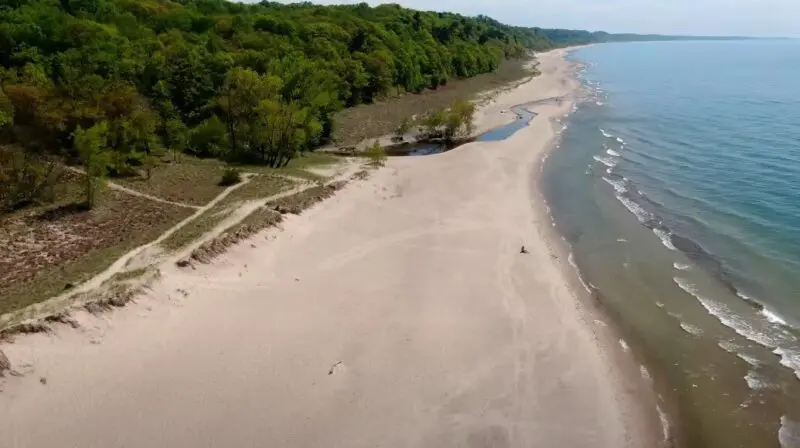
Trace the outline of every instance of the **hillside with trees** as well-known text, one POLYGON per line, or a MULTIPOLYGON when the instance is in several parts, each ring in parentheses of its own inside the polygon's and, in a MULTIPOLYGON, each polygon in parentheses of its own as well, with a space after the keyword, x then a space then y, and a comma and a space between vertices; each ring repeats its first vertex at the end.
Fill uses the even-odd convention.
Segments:
POLYGON ((279 166, 295 154, 327 142, 333 129, 332 113, 345 107, 371 102, 383 96, 434 89, 451 80, 493 71, 504 59, 523 57, 527 50, 547 48, 552 44, 538 32, 507 27, 487 18, 469 18, 453 14, 425 13, 397 7, 286 5, 267 2, 251 5, 215 0, 13 0, 0 7, 0 119, 4 140, 18 143, 30 151, 66 151, 67 155, 79 156, 75 143, 76 131, 96 128, 94 136, 107 144, 110 174, 124 175, 169 148, 198 155, 253 160, 279 166))
POLYGON ((599 39, 597 33, 506 26, 485 16, 472 18, 450 13, 419 12, 394 5, 319 6, 308 3, 287 5, 271 2, 248 4, 214 0, 9 0, 0 5, 0 164, 0 208, 12 209, 33 200, 42 192, 51 168, 42 161, 56 154, 83 163, 87 171, 122 177, 147 172, 169 151, 281 167, 298 154, 330 142, 335 124, 336 111, 387 97, 435 89, 457 80, 495 71, 505 60, 525 57, 528 52, 599 39))

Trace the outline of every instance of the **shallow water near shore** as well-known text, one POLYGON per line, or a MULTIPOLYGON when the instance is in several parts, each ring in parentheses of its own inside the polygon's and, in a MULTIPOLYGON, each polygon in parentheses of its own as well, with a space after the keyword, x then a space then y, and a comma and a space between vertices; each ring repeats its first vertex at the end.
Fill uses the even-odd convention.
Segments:
POLYGON ((586 64, 581 71, 585 95, 544 168, 542 187, 558 230, 573 248, 571 259, 622 335, 621 347, 628 347, 654 382, 660 398, 659 408, 666 411, 668 437, 682 447, 800 447, 800 205, 800 124, 796 120, 800 98, 800 44, 792 41, 744 41, 740 42, 671 42, 600 45, 575 51, 571 57, 586 64))

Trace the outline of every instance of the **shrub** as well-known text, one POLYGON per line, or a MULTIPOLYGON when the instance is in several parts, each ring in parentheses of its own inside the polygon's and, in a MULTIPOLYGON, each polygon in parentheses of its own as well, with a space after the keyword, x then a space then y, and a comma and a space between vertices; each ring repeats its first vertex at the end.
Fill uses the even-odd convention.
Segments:
POLYGON ((384 166, 386 161, 388 157, 383 147, 377 141, 367 150, 366 155, 369 160, 369 165, 376 167, 380 167, 384 166))
POLYGON ((410 120, 406 116, 402 121, 396 129, 396 136, 399 141, 403 140, 405 135, 411 130, 412 125, 410 120))
POLYGON ((218 184, 220 186, 231 186, 237 184, 241 181, 241 171, 236 168, 229 167, 224 170, 221 180, 218 184))

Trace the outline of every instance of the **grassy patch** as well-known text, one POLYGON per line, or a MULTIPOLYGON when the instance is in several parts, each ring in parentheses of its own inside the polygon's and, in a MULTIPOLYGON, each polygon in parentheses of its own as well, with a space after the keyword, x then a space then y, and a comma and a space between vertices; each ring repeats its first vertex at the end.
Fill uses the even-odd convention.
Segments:
POLYGON ((117 259, 132 249, 155 239, 164 231, 189 215, 190 211, 184 208, 156 202, 109 189, 102 194, 97 207, 90 211, 67 205, 31 208, 6 217, 0 225, 0 315, 49 298, 83 282, 105 269, 117 259))
POLYGON ((222 206, 248 200, 252 200, 266 198, 292 188, 295 184, 292 180, 271 174, 258 174, 246 184, 235 190, 223 199, 217 206, 222 206))
POLYGON ((217 256, 225 252, 228 248, 266 228, 274 226, 280 223, 283 219, 282 215, 265 207, 260 207, 240 222, 233 226, 217 237, 212 240, 205 243, 193 251, 191 255, 191 259, 203 263, 208 263, 217 256))
POLYGON ((128 271, 120 272, 111 277, 110 282, 124 282, 132 280, 139 278, 143 276, 148 272, 148 268, 140 268, 128 271))
POLYGON ((143 193, 158 197, 166 200, 194 205, 204 205, 222 192, 226 188, 218 184, 225 170, 225 164, 218 161, 211 163, 190 157, 182 156, 175 162, 159 164, 152 170, 150 180, 142 177, 115 179, 111 179, 116 183, 143 193))
MULTIPOLYGON (((332 196, 346 185, 346 181, 340 181, 330 185, 313 187, 296 194, 270 202, 257 209, 238 223, 232 226, 215 238, 203 244, 192 252, 190 259, 206 264, 225 251, 230 247, 266 228, 275 226, 283 221, 283 214, 289 213, 298 214, 312 206, 332 196)), ((190 260, 184 260, 179 264, 188 263, 190 260)))
POLYGON ((161 245, 165 250, 174 251, 182 248, 206 234, 230 216, 234 211, 237 204, 243 201, 254 200, 268 197, 289 189, 294 185, 292 181, 283 177, 266 174, 258 174, 246 184, 233 191, 220 202, 184 226, 164 240, 161 245))
POLYGON ((221 207, 219 205, 208 210, 176 231, 160 243, 161 247, 168 251, 173 251, 181 249, 210 231, 220 223, 230 216, 233 211, 233 207, 221 207))
POLYGON ((282 214, 299 214, 313 205, 326 199, 332 196, 346 185, 346 181, 342 181, 327 185, 313 187, 296 194, 272 201, 267 204, 272 209, 282 214))
POLYGON ((324 180, 324 177, 307 170, 311 168, 328 166, 340 163, 341 159, 328 153, 311 151, 313 152, 304 153, 293 159, 285 167, 277 168, 273 168, 261 165, 234 165, 246 172, 274 175, 280 175, 296 177, 312 181, 324 180))
POLYGON ((525 67, 526 61, 504 61, 495 72, 464 79, 452 80, 445 86, 433 91, 428 91, 418 94, 409 94, 368 105, 346 109, 338 113, 336 117, 337 127, 333 138, 339 146, 351 146, 368 139, 392 134, 403 120, 415 116, 419 117, 430 111, 447 107, 457 98, 472 100, 480 93, 499 88, 531 76, 535 73, 525 67))

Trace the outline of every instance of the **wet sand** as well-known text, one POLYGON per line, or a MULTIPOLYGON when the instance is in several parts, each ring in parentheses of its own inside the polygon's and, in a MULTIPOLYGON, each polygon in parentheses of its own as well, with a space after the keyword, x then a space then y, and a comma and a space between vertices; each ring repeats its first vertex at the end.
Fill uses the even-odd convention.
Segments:
MULTIPOLYGON (((653 415, 647 414, 605 337, 596 333, 593 317, 571 289, 565 264, 547 237, 551 221, 540 205, 533 177, 557 133, 552 120, 570 111, 570 101, 535 106, 536 119, 505 141, 470 143, 450 152, 426 157, 392 158, 384 168, 299 217, 287 219, 283 231, 269 230, 234 248, 211 265, 186 270, 164 265, 162 279, 134 304, 98 317, 78 314, 82 329, 59 329, 56 334, 23 336, 2 348, 24 376, 6 379, 0 397, 0 439, 3 447, 303 446, 556 447, 654 447, 653 415)), ((514 105, 572 93, 578 87, 562 50, 541 55, 541 77, 501 95, 478 113, 478 128, 486 127, 514 105)))

